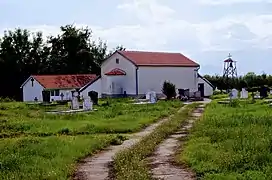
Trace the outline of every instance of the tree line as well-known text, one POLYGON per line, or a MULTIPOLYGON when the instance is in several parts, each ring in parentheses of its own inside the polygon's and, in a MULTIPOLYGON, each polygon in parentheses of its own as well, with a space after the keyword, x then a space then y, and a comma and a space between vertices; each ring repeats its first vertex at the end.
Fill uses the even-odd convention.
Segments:
POLYGON ((100 66, 104 59, 106 59, 110 54, 116 50, 125 50, 124 46, 118 46, 110 51, 108 49, 107 44, 100 39, 97 41, 93 40, 93 34, 91 29, 87 27, 78 28, 73 25, 60 26, 60 33, 54 36, 43 37, 42 32, 31 32, 27 29, 17 28, 14 30, 5 31, 3 37, 0 37, 0 97, 7 97, 19 100, 21 99, 21 94, 20 85, 32 74, 38 75, 45 74, 78 74, 87 73, 100 74, 100 66))
POLYGON ((246 88, 251 91, 254 91, 259 88, 265 86, 271 88, 272 86, 272 75, 268 75, 264 73, 260 75, 258 75, 253 72, 248 72, 246 75, 237 77, 235 78, 227 78, 222 76, 216 75, 212 76, 208 75, 203 76, 209 81, 219 90, 225 90, 235 88, 241 90, 242 88, 246 88))

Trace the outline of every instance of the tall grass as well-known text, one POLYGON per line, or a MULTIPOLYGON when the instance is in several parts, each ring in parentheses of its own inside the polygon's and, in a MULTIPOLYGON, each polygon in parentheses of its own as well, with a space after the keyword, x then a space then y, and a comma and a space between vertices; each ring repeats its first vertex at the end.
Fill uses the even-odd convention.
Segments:
POLYGON ((64 136, 54 137, 38 138, 36 137, 5 139, 0 140, 0 180, 21 179, 27 179, 31 180, 44 179, 66 179, 72 174, 72 170, 75 165, 77 159, 81 158, 89 154, 92 154, 98 150, 107 146, 116 139, 116 136, 98 135, 100 136, 69 136, 71 137, 64 136))
MULTIPOLYGON (((111 100, 110 106, 95 106, 99 110, 84 114, 60 115, 53 115, 47 114, 44 112, 54 107, 47 108, 37 105, 29 105, 17 102, 10 102, 0 103, 0 180, 39 179, 60 180, 69 178, 75 168, 76 163, 79 159, 92 154, 112 144, 119 144, 124 140, 124 136, 118 135, 120 133, 128 133, 136 131, 156 121, 161 117, 168 116, 176 111, 181 106, 181 102, 177 101, 166 102, 162 101, 156 104, 140 105, 133 105, 126 99, 111 100)), ((64 109, 68 107, 61 106, 56 108, 64 109)))
POLYGON ((213 103, 208 106, 202 119, 197 122, 189 141, 185 147, 183 152, 180 153, 179 160, 188 163, 201 179, 237 179, 241 180, 254 179, 258 180, 267 179, 272 179, 272 109, 267 105, 259 103, 251 104, 247 102, 236 102, 236 106, 222 105, 213 103))
POLYGON ((134 105, 130 102, 115 101, 109 107, 97 106, 98 110, 87 113, 63 115, 58 115, 46 114, 44 109, 37 105, 33 105, 29 106, 22 103, 0 103, 0 121, 2 122, 0 125, 0 137, 11 137, 21 135, 31 135, 46 136, 59 134, 64 130, 68 130, 70 135, 81 134, 110 133, 129 133, 137 131, 163 117, 167 116, 175 111, 180 107, 181 103, 178 101, 167 102, 161 101, 156 104, 134 105))
POLYGON ((151 179, 151 174, 149 173, 149 169, 145 159, 147 157, 153 152, 159 143, 163 141, 166 137, 175 131, 181 126, 182 122, 187 119, 189 114, 194 108, 197 104, 193 104, 187 106, 184 110, 174 115, 169 121, 165 122, 159 126, 149 135, 143 138, 140 142, 136 144, 131 148, 123 151, 116 155, 114 159, 114 175, 117 180, 144 180, 151 179))

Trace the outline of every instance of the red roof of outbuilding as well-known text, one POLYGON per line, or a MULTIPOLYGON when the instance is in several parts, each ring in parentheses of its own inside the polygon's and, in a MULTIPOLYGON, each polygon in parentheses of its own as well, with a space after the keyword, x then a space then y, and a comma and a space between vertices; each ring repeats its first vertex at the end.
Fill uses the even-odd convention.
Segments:
POLYGON ((33 75, 32 77, 36 79, 44 88, 49 89, 56 89, 75 88, 80 88, 82 87, 91 81, 95 80, 98 77, 94 74, 79 74, 75 75, 33 75))
POLYGON ((126 72, 123 70, 118 68, 114 68, 116 69, 113 69, 110 71, 104 74, 107 75, 126 75, 126 72))
POLYGON ((180 53, 174 53, 158 52, 154 52, 134 51, 118 51, 118 53, 119 53, 131 61, 136 65, 141 66, 176 66, 193 67, 197 67, 200 65, 180 53))

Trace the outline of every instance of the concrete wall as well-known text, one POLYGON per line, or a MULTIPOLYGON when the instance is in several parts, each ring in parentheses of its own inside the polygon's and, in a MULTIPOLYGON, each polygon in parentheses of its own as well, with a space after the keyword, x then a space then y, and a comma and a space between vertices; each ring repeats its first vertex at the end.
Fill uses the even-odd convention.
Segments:
POLYGON ((102 89, 101 84, 101 78, 97 80, 87 87, 87 88, 80 92, 80 96, 83 97, 84 97, 88 96, 88 92, 93 91, 99 92, 98 93, 98 98, 101 98, 101 87, 102 89))
POLYGON ((190 89, 190 91, 196 91, 198 90, 197 83, 197 71, 194 70, 197 68, 191 67, 160 67, 144 66, 140 66, 138 72, 139 90, 139 94, 144 94, 148 91, 150 90, 154 91, 159 94, 163 93, 162 92, 162 88, 164 81, 168 80, 169 81, 175 85, 177 89, 190 89))
POLYGON ((120 90, 125 91, 129 95, 135 95, 136 93, 136 66, 128 60, 121 55, 117 53, 115 53, 101 65, 101 93, 105 95, 118 95, 120 92, 120 90), (104 74, 108 72, 116 68, 117 68, 121 69, 126 72, 126 76, 108 76, 104 74), (119 59, 119 63, 116 63, 116 59, 119 59))

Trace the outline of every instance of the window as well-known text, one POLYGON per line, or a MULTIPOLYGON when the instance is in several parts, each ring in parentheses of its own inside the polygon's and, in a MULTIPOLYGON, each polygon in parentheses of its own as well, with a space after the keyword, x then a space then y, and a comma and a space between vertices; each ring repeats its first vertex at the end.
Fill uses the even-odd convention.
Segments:
POLYGON ((51 94, 51 96, 54 96, 54 91, 52 89, 51 94))
POLYGON ((116 58, 116 64, 119 64, 119 60, 120 59, 116 58))
POLYGON ((59 96, 60 95, 60 91, 59 90, 55 90, 55 96, 59 96))

